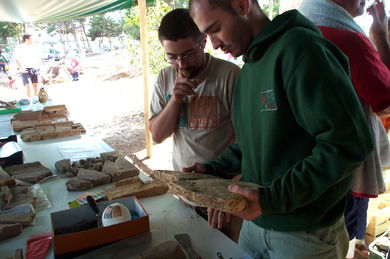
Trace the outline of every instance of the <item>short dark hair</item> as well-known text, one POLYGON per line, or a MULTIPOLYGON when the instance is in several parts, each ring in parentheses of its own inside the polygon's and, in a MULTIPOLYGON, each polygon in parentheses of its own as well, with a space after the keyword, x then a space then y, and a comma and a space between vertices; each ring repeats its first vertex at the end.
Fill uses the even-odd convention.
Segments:
POLYGON ((22 37, 22 41, 24 42, 31 37, 31 34, 24 34, 22 37))
POLYGON ((162 19, 158 30, 158 34, 160 42, 164 40, 176 41, 180 39, 184 39, 190 37, 196 40, 199 40, 206 36, 201 32, 200 32, 197 26, 192 19, 189 13, 189 9, 179 8, 171 11, 165 15, 162 19))
MULTIPOLYGON (((234 14, 235 12, 231 4, 231 0, 207 0, 209 6, 212 10, 218 8, 222 9, 230 13, 234 14)), ((191 13, 192 11, 192 4, 197 0, 189 0, 189 9, 191 13)), ((257 0, 251 0, 253 4, 254 4, 260 8, 259 4, 258 4, 257 0)))

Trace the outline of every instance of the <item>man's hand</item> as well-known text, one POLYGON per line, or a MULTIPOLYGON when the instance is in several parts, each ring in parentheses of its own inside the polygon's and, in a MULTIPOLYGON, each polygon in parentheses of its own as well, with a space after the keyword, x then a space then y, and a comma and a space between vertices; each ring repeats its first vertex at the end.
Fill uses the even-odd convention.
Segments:
POLYGON ((246 199, 247 203, 247 204, 246 208, 242 211, 241 212, 233 213, 232 214, 246 220, 252 220, 261 215, 262 213, 261 206, 260 208, 259 194, 258 190, 251 190, 243 188, 233 184, 228 187, 229 191, 238 194, 242 196, 246 199))
POLYGON ((383 2, 376 0, 376 3, 368 8, 367 11, 373 18, 373 22, 370 28, 370 33, 374 40, 378 40, 384 37, 387 39, 388 27, 388 21, 385 10, 383 2))
POLYGON ((185 172, 191 172, 195 173, 202 174, 206 173, 206 166, 204 164, 196 163, 186 168, 182 168, 182 171, 185 172))
POLYGON ((197 87, 198 83, 196 80, 193 80, 185 78, 177 78, 174 85, 173 92, 173 100, 178 103, 183 103, 184 101, 184 97, 187 96, 197 95, 197 93, 193 90, 197 87))
POLYGON ((217 210, 216 210, 212 208, 208 208, 207 210, 208 214, 208 222, 211 227, 214 228, 218 227, 218 229, 221 229, 223 225, 224 221, 225 222, 229 223, 231 219, 231 215, 232 214, 217 210))

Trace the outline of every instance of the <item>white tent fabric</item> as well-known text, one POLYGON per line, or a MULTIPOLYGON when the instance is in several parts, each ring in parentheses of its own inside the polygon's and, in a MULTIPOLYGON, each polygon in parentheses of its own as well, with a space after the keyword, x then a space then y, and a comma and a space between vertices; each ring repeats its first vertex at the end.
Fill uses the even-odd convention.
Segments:
POLYGON ((134 0, 54 0, 0 0, 0 21, 8 22, 27 23, 49 22, 73 19, 97 13, 105 12, 120 9, 129 8, 134 4, 134 0))

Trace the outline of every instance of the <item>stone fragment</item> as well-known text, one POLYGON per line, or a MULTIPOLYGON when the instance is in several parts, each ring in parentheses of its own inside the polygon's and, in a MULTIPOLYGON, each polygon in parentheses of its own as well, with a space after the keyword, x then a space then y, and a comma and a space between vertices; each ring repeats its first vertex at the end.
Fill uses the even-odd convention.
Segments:
POLYGON ((27 163, 20 165, 15 165, 4 168, 4 170, 15 178, 22 181, 34 184, 45 178, 53 175, 49 169, 45 167, 39 162, 36 162, 32 163, 27 163))
POLYGON ((91 169, 98 171, 102 171, 103 165, 105 163, 101 162, 97 162, 93 164, 93 168, 91 169))
POLYGON ((78 173, 78 178, 90 181, 91 183, 92 181, 93 186, 97 186, 107 184, 111 182, 111 175, 103 173, 98 171, 87 169, 80 169, 78 173))
POLYGON ((75 177, 75 175, 71 172, 66 172, 65 175, 65 177, 70 178, 75 177))
POLYGON ((4 186, 0 187, 0 211, 5 209, 11 204, 13 197, 13 196, 8 186, 4 186))
POLYGON ((102 172, 108 174, 112 176, 112 182, 115 182, 124 179, 139 175, 139 170, 132 164, 124 158, 120 157, 114 162, 107 161, 103 166, 102 171, 102 172))
POLYGON ((2 240, 6 239, 10 237, 16 236, 22 233, 23 229, 22 225, 18 223, 14 223, 16 224, 0 224, 0 240, 2 240))
POLYGON ((11 177, 8 173, 4 171, 2 167, 0 165, 0 186, 12 186, 16 185, 16 183, 14 179, 14 178, 11 177))
POLYGON ((66 182, 66 186, 68 191, 82 191, 87 190, 93 188, 93 185, 91 181, 85 180, 77 177, 71 179, 66 182))
POLYGON ((55 168, 61 173, 67 173, 65 172, 70 171, 71 166, 70 159, 62 159, 64 160, 57 161, 55 164, 55 168))
POLYGON ((111 151, 113 152, 105 152, 100 154, 100 156, 103 160, 108 161, 115 162, 117 158, 122 157, 124 156, 120 154, 120 153, 116 151, 111 151))
POLYGON ((5 214, 0 214, 0 224, 13 224, 18 223, 24 226, 29 226, 33 225, 36 214, 34 213, 9 213, 5 214))

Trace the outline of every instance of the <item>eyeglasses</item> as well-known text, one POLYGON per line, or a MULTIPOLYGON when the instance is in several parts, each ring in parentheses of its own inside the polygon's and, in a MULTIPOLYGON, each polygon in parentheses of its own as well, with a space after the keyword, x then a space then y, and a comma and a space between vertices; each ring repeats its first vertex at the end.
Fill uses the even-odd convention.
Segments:
POLYGON ((199 51, 199 50, 203 49, 203 45, 204 44, 200 43, 198 48, 195 48, 191 50, 184 55, 175 56, 171 55, 165 55, 165 61, 169 63, 170 64, 177 64, 179 61, 184 62, 192 61, 196 56, 199 51))

